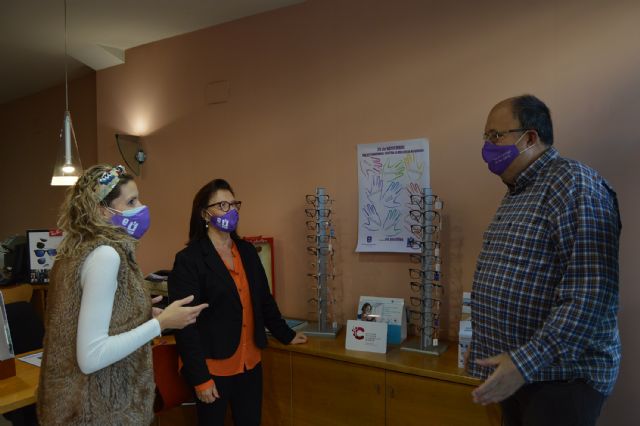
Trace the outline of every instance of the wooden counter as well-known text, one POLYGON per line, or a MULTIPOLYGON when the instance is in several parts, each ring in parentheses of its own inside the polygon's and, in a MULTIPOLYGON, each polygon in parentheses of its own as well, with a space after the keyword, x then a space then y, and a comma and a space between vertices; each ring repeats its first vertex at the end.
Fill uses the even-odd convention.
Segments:
POLYGON ((28 405, 36 403, 36 395, 39 378, 40 368, 17 359, 22 356, 41 351, 39 350, 16 356, 15 362, 16 368, 16 374, 15 376, 0 380, 0 415, 28 405))
POLYGON ((471 391, 481 383, 457 367, 457 345, 450 345, 449 350, 439 357, 401 350, 397 347, 390 347, 386 355, 346 350, 344 346, 344 331, 335 339, 312 337, 303 345, 283 345, 270 338, 269 347, 263 353, 264 379, 263 425, 270 425, 400 425, 441 425, 445 426, 500 425, 500 412, 497 406, 482 407, 472 402, 471 391))
POLYGON ((454 383, 478 386, 481 381, 466 374, 463 369, 458 368, 457 361, 457 343, 450 344, 448 350, 441 356, 426 355, 415 352, 401 350, 400 346, 390 345, 386 354, 381 354, 349 350, 345 349, 345 335, 343 329, 336 339, 317 337, 309 337, 309 343, 300 345, 283 345, 273 338, 269 338, 269 348, 287 351, 369 366, 402 373, 448 381, 454 383))

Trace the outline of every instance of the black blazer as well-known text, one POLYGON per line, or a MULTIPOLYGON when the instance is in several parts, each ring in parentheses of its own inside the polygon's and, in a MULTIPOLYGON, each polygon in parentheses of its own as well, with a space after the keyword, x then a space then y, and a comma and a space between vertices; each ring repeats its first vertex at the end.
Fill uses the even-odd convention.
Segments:
MULTIPOLYGON (((209 239, 207 238, 192 242, 176 255, 174 265, 168 281, 169 298, 171 302, 194 294, 194 300, 190 305, 208 303, 209 307, 203 310, 199 316, 196 323, 176 332, 177 347, 184 364, 181 372, 191 386, 196 386, 208 381, 211 377, 206 364, 206 358, 217 359, 225 359, 231 357, 237 349, 240 341, 242 322, 242 306, 236 286, 230 273, 209 239)), ((296 334, 282 318, 276 303, 269 290, 266 274, 256 250, 252 244, 243 240, 235 240, 249 284, 255 324, 254 341, 258 348, 267 347, 266 326, 276 338, 284 344, 289 344, 296 334)))

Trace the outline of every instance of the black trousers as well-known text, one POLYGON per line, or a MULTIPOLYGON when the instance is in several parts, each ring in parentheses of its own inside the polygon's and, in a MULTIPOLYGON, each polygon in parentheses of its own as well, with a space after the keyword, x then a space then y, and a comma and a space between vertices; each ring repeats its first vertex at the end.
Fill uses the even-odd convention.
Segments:
POLYGON ((202 402, 196 398, 196 406, 198 418, 198 424, 202 426, 223 426, 227 408, 230 404, 235 426, 259 426, 261 421, 262 395, 262 367, 260 362, 255 368, 233 376, 213 376, 214 381, 220 396, 215 402, 208 404, 202 402))
POLYGON ((573 381, 560 381, 538 382, 523 386, 512 396, 501 402, 503 421, 503 426, 595 426, 605 399, 604 395, 594 389, 583 380, 575 380, 573 381))

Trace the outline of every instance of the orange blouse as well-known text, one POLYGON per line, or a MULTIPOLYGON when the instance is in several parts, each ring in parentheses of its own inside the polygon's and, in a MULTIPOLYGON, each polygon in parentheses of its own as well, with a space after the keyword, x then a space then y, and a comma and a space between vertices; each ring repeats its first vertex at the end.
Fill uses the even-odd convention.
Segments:
MULTIPOLYGON (((206 361, 210 374, 216 376, 229 376, 242 373, 244 371, 253 369, 261 360, 261 350, 255 345, 254 338, 254 316, 249 285, 243 265, 237 248, 234 242, 232 247, 233 263, 233 269, 225 261, 225 264, 234 281, 239 294, 243 310, 243 321, 239 346, 234 354, 230 358, 222 359, 207 359, 206 361)), ((205 390, 212 387, 214 383, 212 379, 195 387, 196 390, 205 390)))

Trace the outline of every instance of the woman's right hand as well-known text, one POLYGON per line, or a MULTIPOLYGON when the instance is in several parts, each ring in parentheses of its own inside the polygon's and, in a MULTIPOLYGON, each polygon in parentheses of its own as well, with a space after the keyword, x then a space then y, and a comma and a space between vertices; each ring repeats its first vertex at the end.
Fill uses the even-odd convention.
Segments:
POLYGON ((166 307, 160 314, 155 317, 158 321, 162 330, 169 329, 181 329, 196 322, 196 319, 203 309, 207 308, 209 305, 207 303, 192 307, 183 306, 192 302, 195 296, 191 295, 183 299, 175 301, 166 307))

